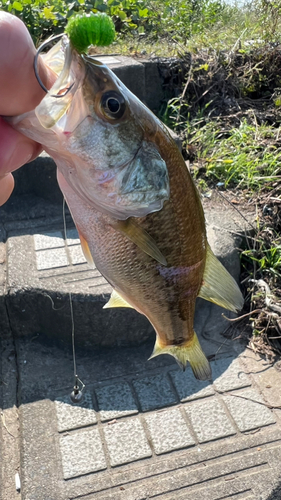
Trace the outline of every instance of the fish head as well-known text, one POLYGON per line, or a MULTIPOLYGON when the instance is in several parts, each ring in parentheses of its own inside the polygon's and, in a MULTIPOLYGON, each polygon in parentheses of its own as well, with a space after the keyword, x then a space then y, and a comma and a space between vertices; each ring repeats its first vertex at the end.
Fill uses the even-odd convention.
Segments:
POLYGON ((126 87, 106 65, 92 57, 78 54, 69 43, 65 42, 64 50, 65 58, 63 69, 53 87, 35 110, 36 115, 42 127, 55 133, 58 139, 52 142, 49 135, 47 150, 53 156, 62 175, 76 193, 96 209, 115 218, 123 220, 131 216, 140 217, 161 209, 165 200, 169 199, 169 179, 167 165, 162 157, 155 136, 163 132, 159 121, 126 87))

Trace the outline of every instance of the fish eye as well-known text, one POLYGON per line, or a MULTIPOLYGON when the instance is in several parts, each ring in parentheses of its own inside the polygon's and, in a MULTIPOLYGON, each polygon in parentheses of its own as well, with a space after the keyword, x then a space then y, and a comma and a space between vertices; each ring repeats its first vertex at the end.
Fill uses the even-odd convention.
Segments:
POLYGON ((103 111, 103 112, 107 117, 115 119, 120 119, 123 115, 125 111, 126 107, 126 104, 124 99, 122 95, 115 91, 108 91, 103 94, 101 100, 101 107, 103 111))

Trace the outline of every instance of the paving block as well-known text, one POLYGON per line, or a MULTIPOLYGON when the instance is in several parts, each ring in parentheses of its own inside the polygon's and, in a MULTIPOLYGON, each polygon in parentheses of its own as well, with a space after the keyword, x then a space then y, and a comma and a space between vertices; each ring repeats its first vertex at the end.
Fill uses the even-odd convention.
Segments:
POLYGON ((242 366, 237 358, 221 358, 221 359, 211 363, 212 368, 213 382, 217 390, 222 391, 222 392, 241 388, 246 387, 251 385, 250 379, 248 377, 244 372, 242 366))
POLYGON ((146 416, 145 420, 150 433, 154 449, 156 454, 167 453, 179 449, 189 447, 195 444, 194 439, 181 413, 180 409, 176 408, 163 411, 159 411, 146 416))
POLYGON ((74 404, 72 403, 69 395, 59 398, 55 401, 56 411, 58 423, 58 431, 61 432, 78 428, 93 424, 97 422, 96 414, 93 408, 93 405, 91 395, 88 391, 85 391, 83 395, 83 400, 78 404, 74 404))
POLYGON ((162 374, 148 377, 132 381, 137 394, 141 407, 142 411, 147 411, 156 409, 171 405, 176 403, 177 399, 171 388, 169 381, 166 375, 162 374))
POLYGON ((206 397, 214 394, 214 390, 212 386, 209 382, 199 380, 195 378, 191 369, 187 368, 185 372, 179 371, 171 371, 170 375, 179 397, 182 402, 193 400, 206 397))
POLYGON ((44 250, 36 253, 36 265, 38 271, 59 268, 64 267, 69 265, 69 264, 65 248, 59 248, 55 249, 44 250))
MULTIPOLYGON (((54 403, 48 399, 41 399, 29 404, 21 404, 19 408, 19 419, 17 422, 19 427, 20 437, 19 441, 20 447, 20 465, 19 469, 21 482, 21 494, 14 492, 13 496, 6 500, 16 500, 20 498, 27 500, 65 500, 62 493, 58 479, 63 478, 62 457, 59 448, 57 425, 54 409, 54 403)), ((42 378, 41 372, 37 372, 37 376, 39 383, 42 378)))
POLYGON ((63 473, 64 479, 70 479, 82 475, 106 469, 106 461, 98 428, 90 429, 80 431, 76 431, 70 434, 60 435, 60 445, 62 461, 63 473))
POLYGON ((275 422, 275 418, 271 410, 265 406, 262 397, 252 388, 241 391, 237 391, 237 393, 232 393, 231 395, 223 396, 223 398, 232 416, 241 432, 250 430, 261 427, 266 426, 275 422))
POLYGON ((260 393, 262 393, 265 400, 272 407, 281 407, 281 393, 280 389, 281 385, 281 365, 280 361, 276 363, 272 367, 272 363, 250 349, 246 349, 243 354, 241 354, 240 358, 244 365, 247 372, 251 373, 251 377, 258 387, 260 393))
MULTIPOLYGON (((36 251, 39 250, 45 250, 53 248, 65 247, 65 244, 62 231, 51 231, 49 232, 47 231, 43 233, 34 234, 33 239, 34 237, 34 246, 36 251)), ((78 232, 75 230, 77 234, 77 238, 78 236, 78 232)))
POLYGON ((15 188, 11 198, 11 202, 17 199, 18 196, 20 200, 26 194, 41 198, 41 202, 42 204, 42 199, 51 201, 51 203, 62 205, 63 197, 56 179, 56 165, 53 159, 44 151, 35 159, 14 172, 15 184, 15 188))
POLYGON ((80 240, 77 229, 75 228, 71 228, 73 229, 67 229, 66 232, 66 244, 70 247, 73 245, 80 245, 80 240))
POLYGON ((126 383, 116 383, 110 385, 99 387, 101 388, 95 388, 95 392, 97 397, 101 420, 104 421, 138 413, 138 410, 131 391, 130 386, 126 383))
POLYGON ((113 467, 123 464, 132 462, 141 459, 149 457, 152 455, 145 433, 140 421, 136 419, 128 420, 109 425, 103 427, 103 430, 110 458, 110 462, 113 467))
POLYGON ((184 407, 187 414, 197 435, 199 442, 201 443, 232 435, 236 433, 236 432, 219 401, 214 398, 209 398, 206 400, 201 402, 197 401, 184 407))
POLYGON ((87 262, 80 245, 75 245, 73 246, 69 246, 69 250, 68 248, 69 253, 70 261, 73 266, 80 264, 84 264, 87 262))
POLYGON ((82 251, 78 234, 77 229, 68 229, 66 233, 66 241, 64 238, 62 231, 57 231, 43 232, 33 235, 36 259, 36 266, 38 271, 39 271, 86 263, 86 260, 82 251))

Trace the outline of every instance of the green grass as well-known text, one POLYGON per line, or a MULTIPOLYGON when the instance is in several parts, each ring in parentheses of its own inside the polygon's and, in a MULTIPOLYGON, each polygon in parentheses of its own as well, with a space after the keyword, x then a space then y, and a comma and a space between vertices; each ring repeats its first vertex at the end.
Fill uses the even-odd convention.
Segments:
POLYGON ((275 238, 271 242, 268 248, 262 238, 257 238, 255 248, 244 250, 241 255, 244 262, 246 261, 251 263, 251 266, 255 261, 256 265, 256 273, 260 275, 266 274, 272 278, 277 277, 281 278, 281 239, 275 234, 275 238))
POLYGON ((265 124, 255 126, 247 123, 246 119, 243 119, 239 127, 232 128, 226 133, 221 130, 221 125, 213 121, 208 122, 207 124, 200 128, 191 132, 188 143, 197 146, 197 162, 206 168, 206 177, 224 183, 225 188, 234 186, 257 190, 267 181, 281 175, 281 143, 277 143, 279 138, 280 130, 265 124))
MULTIPOLYGON (((204 181, 222 185, 226 188, 234 187, 253 190, 257 190, 267 182, 281 177, 281 129, 264 123, 260 125, 249 123, 246 118, 242 119, 239 126, 226 129, 222 120, 218 119, 210 120, 199 117, 187 122, 180 122, 181 134, 185 146, 188 150, 192 149, 194 157, 192 163, 195 177, 203 174, 204 181)), ((170 119, 169 125, 173 125, 170 119)))

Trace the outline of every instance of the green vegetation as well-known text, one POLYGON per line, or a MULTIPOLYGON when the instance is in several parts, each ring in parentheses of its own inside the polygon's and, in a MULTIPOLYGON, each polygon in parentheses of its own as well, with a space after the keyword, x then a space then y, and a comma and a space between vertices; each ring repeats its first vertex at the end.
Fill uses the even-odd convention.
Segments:
POLYGON ((281 147, 280 126, 281 118, 279 106, 280 97, 281 47, 267 44, 262 47, 254 48, 247 54, 241 54, 238 50, 233 53, 210 50, 199 50, 195 53, 185 54, 180 67, 175 67, 172 77, 173 82, 179 80, 178 86, 181 90, 179 97, 172 97, 162 115, 163 121, 178 132, 183 140, 185 157, 191 161, 194 174, 212 187, 219 185, 225 188, 242 188, 256 191, 269 181, 281 178, 281 147))
POLYGON ((43 38, 52 33, 56 34, 63 30, 69 17, 76 13, 87 12, 103 12, 111 16, 115 24, 117 32, 124 34, 152 36, 154 38, 171 36, 181 41, 187 40, 193 32, 198 32, 202 30, 203 24, 209 26, 216 23, 220 14, 225 8, 220 0, 185 1, 181 0, 168 1, 156 0, 67 0, 0 0, 0 8, 20 17, 28 27, 36 44, 43 38))
POLYGON ((174 44, 180 44, 196 50, 201 47, 212 47, 218 49, 229 49, 237 43, 243 46, 244 41, 251 40, 255 43, 277 40, 280 33, 280 15, 281 9, 280 0, 273 2, 269 0, 257 0, 245 5, 241 8, 234 4, 225 4, 223 0, 157 0, 0 0, 0 8, 20 17, 28 27, 36 45, 43 39, 50 35, 62 32, 66 25, 68 19, 74 14, 85 12, 103 12, 109 15, 113 20, 120 39, 136 46, 154 43, 160 40, 165 41, 165 48, 170 50, 174 44))
POLYGON ((197 158, 193 165, 195 176, 204 174, 204 178, 227 188, 236 186, 242 188, 259 189, 265 182, 281 176, 281 145, 278 141, 280 132, 279 128, 264 124, 251 124, 244 117, 238 126, 223 131, 220 120, 208 120, 206 124, 200 127, 200 121, 194 120, 188 124, 186 131, 188 135, 188 145, 196 148, 197 158))

